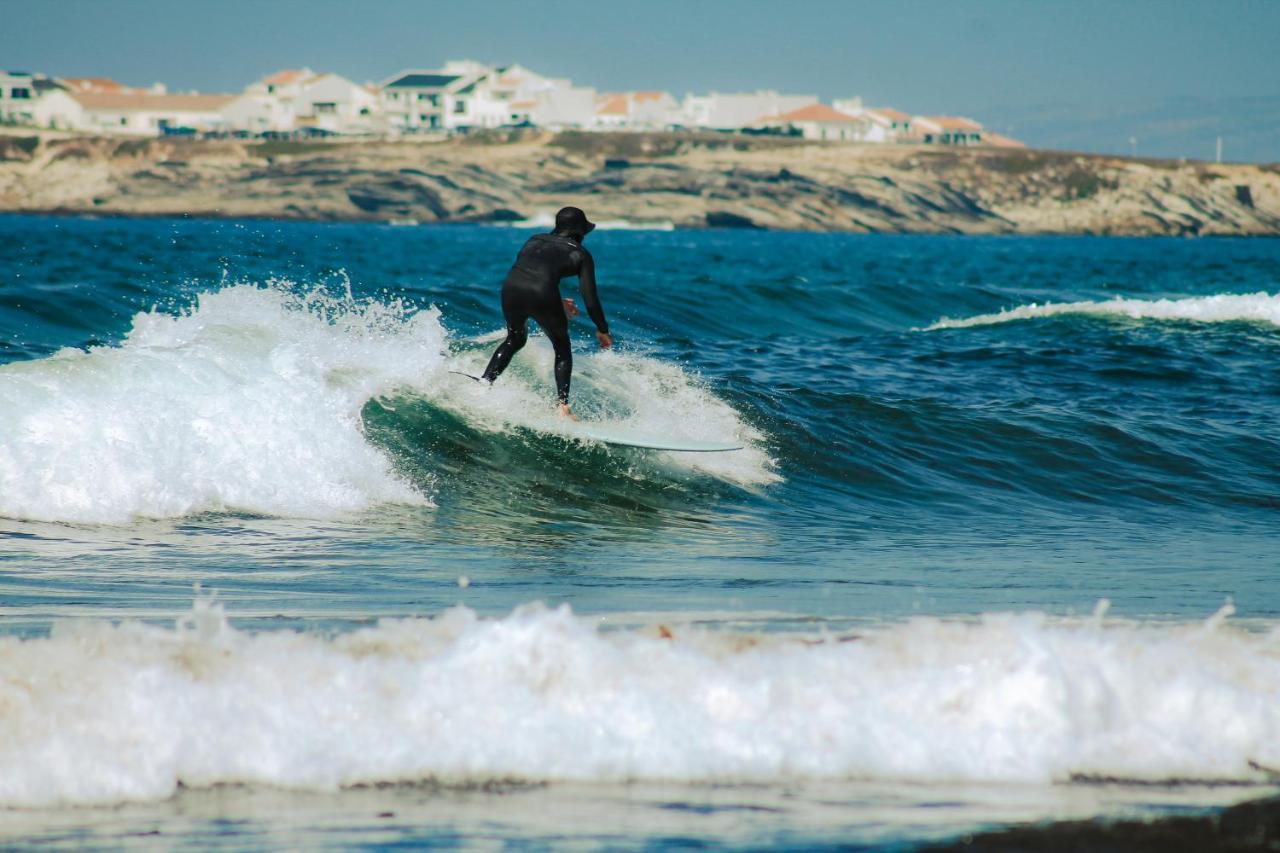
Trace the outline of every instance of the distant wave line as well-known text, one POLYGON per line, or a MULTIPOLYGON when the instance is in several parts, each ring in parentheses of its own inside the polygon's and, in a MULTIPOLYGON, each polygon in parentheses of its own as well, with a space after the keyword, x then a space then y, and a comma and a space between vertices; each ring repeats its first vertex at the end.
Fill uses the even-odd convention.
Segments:
POLYGON ((1280 296, 1259 292, 1252 294, 1225 294, 1177 299, 1142 300, 1119 297, 1104 301, 1085 301, 1066 303, 1034 303, 963 319, 944 318, 922 329, 926 331, 962 328, 1072 314, 1124 317, 1133 319, 1184 320, 1209 323, 1218 322, 1260 321, 1280 326, 1280 296))

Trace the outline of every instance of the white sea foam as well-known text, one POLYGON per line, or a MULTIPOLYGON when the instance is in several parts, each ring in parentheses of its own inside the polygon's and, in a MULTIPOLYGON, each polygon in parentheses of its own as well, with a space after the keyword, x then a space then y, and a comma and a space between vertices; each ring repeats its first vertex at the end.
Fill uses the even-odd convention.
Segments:
POLYGON ((945 318, 927 327, 926 331, 969 327, 1070 314, 1078 314, 1162 320, 1182 320, 1208 323, 1250 321, 1280 326, 1280 296, 1259 292, 1252 294, 1223 294, 1201 297, 1151 300, 1116 298, 1104 301, 1084 301, 1068 303, 1034 303, 983 315, 962 319, 945 318))
POLYGON ((763 780, 832 778, 1049 784, 1081 774, 1151 780, 1182 779, 1258 780, 1261 767, 1280 767, 1280 639, 1222 624, 1101 625, 1095 620, 1061 623, 1037 614, 990 615, 972 622, 925 619, 864 630, 858 637, 801 640, 774 635, 728 636, 684 628, 599 632, 567 611, 527 606, 502 619, 483 620, 461 607, 432 620, 399 620, 334 638, 288 632, 246 633, 229 628, 218 605, 202 599, 174 630, 132 623, 81 622, 58 625, 49 639, 0 639, 0 804, 25 806, 161 798, 184 786, 242 783, 322 790, 353 784, 418 780, 763 780))
POLYGON ((322 517, 384 501, 424 503, 424 497, 398 478, 389 461, 363 436, 360 411, 369 397, 442 368, 446 336, 434 310, 410 314, 398 306, 293 294, 282 288, 238 285, 203 295, 192 309, 177 316, 158 312, 140 313, 120 345, 62 352, 43 360, 0 365, 0 515, 56 521, 121 522, 137 516, 172 517, 200 511, 231 509, 289 516, 322 517))
MULTIPOLYGON (((178 315, 154 311, 136 315, 131 331, 119 345, 62 351, 46 359, 0 365, 0 516, 53 521, 120 523, 139 517, 175 517, 203 511, 244 511, 290 517, 330 517, 387 502, 429 503, 429 497, 403 480, 393 462, 365 436, 360 412, 369 399, 404 391, 459 412, 482 428, 506 429, 514 424, 551 432, 561 428, 552 405, 551 355, 539 338, 493 390, 447 374, 460 367, 478 373, 488 350, 453 355, 437 310, 414 311, 396 302, 360 301, 280 286, 233 285, 201 296, 196 306, 178 315)), ((741 422, 736 412, 671 365, 638 356, 599 355, 580 356, 574 384, 588 397, 595 381, 615 386, 599 403, 629 416, 629 424, 681 435, 759 441, 759 434, 741 422)), ((767 456, 754 446, 735 460, 667 462, 747 484, 774 479, 767 456)))
MULTIPOLYGON (((630 459, 644 459, 667 470, 701 473, 749 487, 779 481, 774 462, 764 448, 764 434, 743 420, 736 410, 675 364, 642 355, 615 351, 582 352, 574 355, 573 408, 584 420, 601 420, 636 435, 741 443, 745 449, 727 453, 642 453, 632 450, 618 451, 630 459)), ((505 374, 493 387, 465 381, 446 384, 429 392, 434 402, 460 413, 471 425, 496 432, 522 427, 546 433, 569 435, 568 426, 549 403, 554 387, 552 347, 545 337, 533 336, 505 374)), ((460 351, 451 363, 452 369, 478 374, 490 355, 493 341, 483 340, 485 348, 460 351)), ((644 466, 635 469, 642 475, 652 469, 644 466)))

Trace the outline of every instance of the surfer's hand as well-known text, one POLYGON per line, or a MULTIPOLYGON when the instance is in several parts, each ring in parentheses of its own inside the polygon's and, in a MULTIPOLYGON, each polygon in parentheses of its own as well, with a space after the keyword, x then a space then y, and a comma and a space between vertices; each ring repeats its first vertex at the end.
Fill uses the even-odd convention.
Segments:
POLYGON ((612 347, 613 343, 611 335, 607 333, 596 331, 596 338, 601 349, 609 349, 612 347))
POLYGON ((580 313, 573 299, 566 298, 561 301, 563 301, 565 313, 569 319, 575 318, 580 313))

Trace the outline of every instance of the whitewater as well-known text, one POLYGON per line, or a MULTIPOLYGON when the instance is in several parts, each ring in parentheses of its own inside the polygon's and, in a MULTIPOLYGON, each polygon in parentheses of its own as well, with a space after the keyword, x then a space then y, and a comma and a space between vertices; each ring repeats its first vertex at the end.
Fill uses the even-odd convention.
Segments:
POLYGON ((685 625, 607 632, 561 608, 526 606, 503 618, 481 620, 467 607, 454 608, 433 619, 393 620, 331 639, 295 633, 244 633, 229 627, 223 607, 204 597, 172 628, 68 622, 45 639, 0 642, 0 765, 0 805, 101 804, 170 797, 178 788, 236 783, 310 789, 429 779, 454 784, 507 780, 754 782, 812 778, 1043 784, 1088 777, 1150 782, 1181 780, 1261 782, 1280 765, 1280 630, 1252 632, 1223 625, 1231 607, 1200 624, 1158 627, 1091 620, 1062 622, 1037 613, 993 614, 971 623, 924 618, 837 635, 783 636, 728 634, 685 625))
MULTIPOLYGON (((396 471, 394 460, 368 442, 361 414, 369 400, 415 397, 464 414, 475 427, 497 433, 519 427, 567 436, 567 431, 533 386, 550 381, 549 369, 490 388, 462 382, 451 370, 479 371, 487 352, 456 353, 436 308, 413 310, 400 301, 354 300, 350 295, 277 282, 264 286, 240 284, 201 294, 192 308, 175 314, 154 310, 138 314, 119 345, 61 350, 45 359, 0 367, 0 516, 35 520, 108 523, 233 511, 306 518, 335 517, 386 503, 431 504, 430 484, 419 490, 396 471)), ((650 359, 604 353, 580 361, 579 382, 589 400, 579 412, 647 434, 759 442, 761 435, 675 367, 650 359), (609 388, 591 396, 594 375, 608 374, 609 388)), ((755 447, 733 460, 680 458, 666 453, 664 461, 754 484, 774 480, 767 456, 755 447)), ((547 349, 542 339, 530 351, 547 349)))

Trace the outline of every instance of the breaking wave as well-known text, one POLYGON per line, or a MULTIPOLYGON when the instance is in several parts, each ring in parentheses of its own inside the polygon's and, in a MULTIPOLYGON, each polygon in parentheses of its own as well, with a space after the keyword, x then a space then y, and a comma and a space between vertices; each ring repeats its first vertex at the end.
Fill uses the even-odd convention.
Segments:
POLYGON ((1064 315, 1088 315, 1136 319, 1177 320, 1211 323, 1218 322, 1260 322, 1280 326, 1280 296, 1259 292, 1252 294, 1222 294, 1200 297, 1150 300, 1119 298, 1103 301, 1082 301, 1066 303, 1036 303, 963 319, 944 318, 927 327, 926 331, 962 328, 1064 315))
MULTIPOLYGON (((406 475, 391 455, 369 439, 362 414, 370 400, 407 396, 450 411, 497 440, 514 426, 549 433, 563 432, 551 404, 550 356, 544 340, 535 340, 502 382, 490 389, 449 374, 451 368, 476 372, 489 351, 451 340, 436 309, 416 310, 398 301, 358 300, 320 290, 302 292, 285 284, 262 286, 239 284, 201 295, 192 307, 175 315, 155 310, 135 315, 130 332, 118 345, 64 350, 44 359, 0 365, 0 516, 51 521, 122 523, 138 517, 177 517, 213 510, 323 519, 385 503, 431 504, 431 483, 406 475)), ((775 480, 758 432, 679 367, 639 355, 603 353, 580 358, 575 378, 580 413, 624 421, 627 427, 661 435, 741 440, 753 445, 734 459, 682 460, 670 454, 652 454, 648 470, 677 467, 747 485, 775 480)))
POLYGON ((434 619, 394 620, 341 636, 235 630, 216 601, 201 597, 175 628, 95 621, 60 623, 48 638, 0 640, 0 804, 26 806, 165 798, 181 786, 239 783, 323 790, 353 785, 431 780, 462 783, 497 779, 741 781, 804 778, 1050 783, 1086 776, 1146 780, 1189 779, 1259 781, 1264 767, 1280 767, 1280 635, 1223 625, 1228 609, 1201 624, 1107 623, 1100 618, 1056 622, 1039 613, 991 614, 973 622, 921 618, 838 636, 734 635, 676 625, 602 631, 563 608, 526 605, 505 618, 485 619, 460 606, 434 619))

